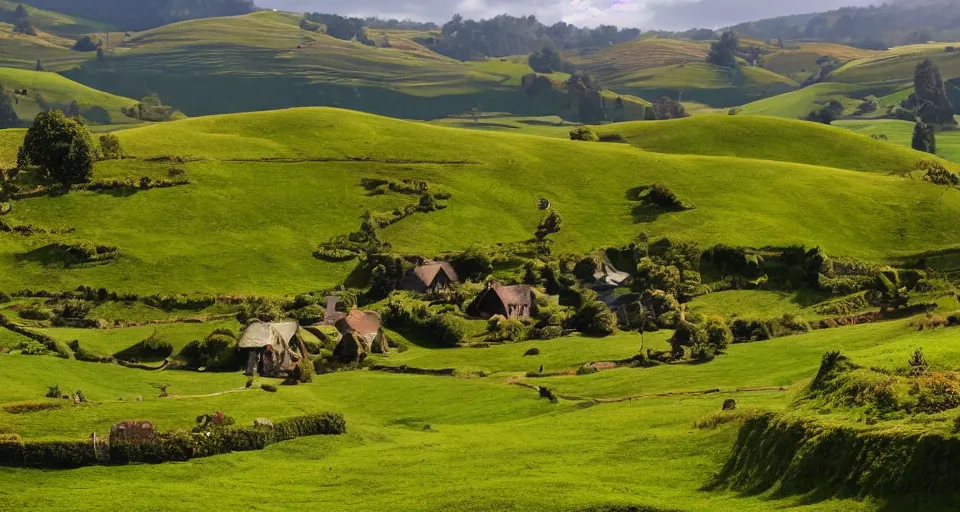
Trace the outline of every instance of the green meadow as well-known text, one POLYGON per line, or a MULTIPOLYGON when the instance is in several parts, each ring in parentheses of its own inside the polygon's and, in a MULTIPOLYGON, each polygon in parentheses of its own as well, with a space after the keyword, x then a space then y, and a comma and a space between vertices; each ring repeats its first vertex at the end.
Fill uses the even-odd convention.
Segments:
MULTIPOLYGON (((957 245, 960 240, 950 228, 960 203, 960 191, 944 194, 934 185, 902 177, 923 155, 843 130, 775 119, 710 117, 650 124, 657 136, 639 137, 643 149, 624 144, 588 143, 525 135, 444 128, 333 109, 299 109, 186 120, 115 132, 132 159, 97 164, 95 178, 162 176, 170 165, 142 160, 167 155, 183 156, 189 185, 114 195, 89 191, 17 201, 6 220, 70 233, 0 238, 0 286, 9 289, 31 288, 66 289, 93 282, 122 291, 287 294, 330 287, 346 277, 354 265, 323 263, 310 255, 318 243, 355 230, 364 212, 393 209, 410 200, 396 195, 368 196, 358 182, 369 177, 424 179, 452 195, 447 210, 416 216, 382 230, 384 239, 402 253, 437 255, 480 245, 529 239, 541 215, 536 206, 537 197, 548 197, 565 218, 564 230, 556 236, 555 251, 578 253, 629 240, 637 234, 680 236, 707 246, 723 243, 751 246, 819 245, 833 254, 879 260, 957 245), (121 258, 101 266, 65 267, 40 249, 57 240, 94 242, 120 247, 121 258), (666 182, 697 208, 686 212, 646 210, 627 197, 629 189, 661 181, 666 182), (846 140, 851 151, 811 150, 799 141, 846 140), (716 156, 666 154, 692 136, 700 139, 693 152, 709 151, 716 156), (756 136, 746 154, 737 149, 739 129, 756 136), (795 141, 794 147, 778 151, 777 140, 795 141), (717 127, 713 140, 694 134, 717 127), (217 237, 203 236, 215 229, 217 237)), ((627 137, 647 124, 616 126, 627 137)))
MULTIPOLYGON (((27 128, 0 129, 0 511, 211 510, 654 512, 953 512, 960 499, 951 465, 960 444, 960 187, 929 182, 921 169, 935 161, 950 173, 960 169, 960 131, 937 131, 937 156, 911 150, 913 123, 873 117, 910 94, 915 66, 925 57, 937 61, 948 81, 960 77, 960 55, 936 42, 874 51, 834 43, 741 39, 741 47, 762 54, 762 66, 719 67, 706 62, 711 42, 642 35, 632 41, 561 52, 564 59, 598 79, 608 116, 634 120, 664 96, 681 99, 692 118, 582 125, 574 114, 585 105, 553 90, 534 98, 522 86, 532 70, 525 54, 457 61, 429 49, 440 32, 374 29, 375 45, 301 29, 301 14, 270 10, 180 22, 138 32, 28 6, 37 36, 25 36, 0 22, 0 85, 31 91, 13 104, 24 124, 42 111, 35 94, 61 108, 76 100, 94 142, 108 132, 119 140, 123 158, 95 161, 90 184, 55 187, 33 168, 15 169, 27 128), (52 470, 93 433, 104 439, 118 421, 150 421, 171 445, 174 438, 238 447, 219 430, 187 435, 205 416, 221 411, 235 420, 236 435, 266 435, 249 426, 330 412, 343 414, 345 434, 299 437, 266 446, 179 462, 111 464, 52 470), (302 323, 303 363, 279 379, 240 372, 247 355, 234 338, 251 322, 292 318, 302 323), (322 323, 329 294, 342 298, 340 309, 377 310, 390 350, 374 345, 322 323), (425 259, 449 261, 463 282, 422 293, 397 289, 425 259), (152 92, 184 115, 167 122, 142 122, 121 113, 152 92), (846 115, 831 126, 799 120, 831 99, 844 103, 846 115), (473 313, 478 308, 522 306, 528 320, 473 313), (104 38, 103 56, 71 49, 78 36, 104 38), (802 86, 827 56, 841 65, 821 83, 802 86), (881 110, 864 118, 850 115, 868 94, 880 97, 881 110), (484 288, 493 283, 532 285, 532 292, 484 288), (62 399, 81 391, 88 403, 62 399)), ((546 73, 556 89, 570 73, 546 73)))

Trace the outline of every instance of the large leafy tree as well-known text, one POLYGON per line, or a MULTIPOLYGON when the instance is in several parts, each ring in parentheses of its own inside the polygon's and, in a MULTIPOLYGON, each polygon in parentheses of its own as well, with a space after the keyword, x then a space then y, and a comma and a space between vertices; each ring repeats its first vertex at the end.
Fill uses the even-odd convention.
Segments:
POLYGON ((735 52, 739 49, 739 38, 733 31, 728 31, 723 33, 719 40, 712 43, 710 51, 707 57, 707 61, 718 66, 736 69, 738 65, 735 52))
POLYGON ((18 153, 17 162, 19 168, 34 168, 48 181, 65 185, 87 182, 92 176, 95 153, 94 146, 89 133, 79 120, 66 117, 62 111, 55 110, 39 114, 26 134, 23 144, 18 153))
POLYGON ((917 66, 914 77, 915 93, 918 115, 924 123, 933 124, 956 124, 953 115, 953 108, 948 99, 945 88, 945 83, 940 71, 939 66, 927 58, 917 66))

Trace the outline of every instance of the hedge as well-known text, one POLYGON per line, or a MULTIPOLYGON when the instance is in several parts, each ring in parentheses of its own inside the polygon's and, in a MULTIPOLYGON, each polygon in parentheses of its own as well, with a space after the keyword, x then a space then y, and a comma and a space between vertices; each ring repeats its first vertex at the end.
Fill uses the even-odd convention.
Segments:
POLYGON ((25 441, 15 438, 0 441, 0 466, 63 469, 103 464, 114 464, 179 462, 237 451, 249 451, 260 450, 272 444, 300 437, 319 435, 339 435, 346 432, 346 422, 340 413, 321 413, 290 418, 279 422, 272 428, 263 426, 217 429, 199 433, 183 431, 170 431, 157 434, 153 442, 128 442, 98 443, 96 452, 89 441, 25 441))

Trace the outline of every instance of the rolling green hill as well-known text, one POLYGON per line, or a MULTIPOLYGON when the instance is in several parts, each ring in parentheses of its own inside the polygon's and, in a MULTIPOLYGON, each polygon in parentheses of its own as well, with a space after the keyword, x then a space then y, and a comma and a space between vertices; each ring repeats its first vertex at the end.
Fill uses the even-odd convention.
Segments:
POLYGON ((834 43, 809 42, 787 43, 787 48, 779 49, 768 55, 764 56, 764 68, 779 74, 790 77, 799 82, 809 77, 818 66, 817 60, 822 57, 831 57, 845 63, 853 60, 867 58, 875 54, 875 51, 861 49, 834 43))
POLYGON ((431 119, 469 112, 474 108, 492 112, 510 112, 517 115, 556 115, 568 105, 561 99, 532 100, 519 88, 521 75, 533 73, 527 64, 508 59, 477 63, 463 63, 432 52, 412 41, 416 34, 399 31, 384 32, 390 46, 376 47, 299 29, 299 14, 264 11, 242 16, 186 21, 135 34, 113 50, 105 63, 87 61, 79 67, 61 70, 65 76, 98 89, 137 98, 156 91, 165 102, 192 116, 303 106, 338 106, 402 118, 431 119))
POLYGON ((276 294, 328 287, 345 278, 354 265, 323 263, 310 255, 317 243, 355 230, 364 211, 390 210, 410 201, 393 195, 369 197, 358 181, 366 177, 423 179, 452 194, 447 210, 418 215, 384 229, 381 236, 401 253, 435 254, 466 249, 472 245, 527 240, 542 215, 535 206, 537 197, 548 197, 564 218, 564 228, 556 237, 555 251, 581 253, 603 245, 627 242, 638 232, 692 239, 705 245, 820 245, 833 254, 881 259, 955 245, 960 239, 950 227, 960 207, 960 192, 945 195, 934 185, 887 175, 906 171, 919 154, 847 132, 805 123, 723 116, 635 125, 638 135, 648 130, 677 134, 672 142, 648 134, 645 147, 667 152, 695 139, 699 142, 677 151, 725 156, 741 152, 751 158, 654 153, 621 144, 586 143, 524 135, 443 128, 334 109, 299 109, 190 119, 117 132, 126 151, 139 159, 98 164, 95 178, 164 176, 169 164, 145 160, 170 154, 185 157, 189 185, 116 196, 86 192, 16 201, 7 222, 75 232, 27 237, 0 232, 0 288, 44 287, 67 288, 94 282, 116 289, 143 291, 208 291, 276 294), (64 268, 43 249, 56 240, 84 240, 120 247, 121 259, 102 266, 64 268), (629 189, 663 180, 698 208, 683 213, 644 213, 626 196, 629 189), (779 148, 786 141, 847 141, 849 151, 805 150, 798 145, 779 148), (728 144, 746 138, 759 147, 751 152, 728 144), (802 164, 750 158, 791 159, 802 164), (203 236, 215 225, 218 237, 203 236))
POLYGON ((45 102, 55 108, 66 109, 72 101, 77 101, 80 107, 81 115, 88 123, 104 124, 117 123, 131 123, 136 121, 120 113, 122 108, 127 108, 137 104, 136 100, 120 97, 84 86, 54 73, 30 71, 8 68, 0 68, 0 82, 9 94, 14 89, 26 89, 28 93, 26 97, 17 95, 15 109, 22 121, 30 121, 42 110, 36 101, 37 94, 41 95, 45 102))
POLYGON ((616 133, 625 137, 630 144, 652 152, 727 156, 792 162, 854 170, 893 174, 909 173, 915 169, 916 162, 929 157, 925 154, 860 135, 856 135, 845 130, 811 122, 753 116, 706 116, 650 123, 638 122, 609 125, 599 129, 600 133, 616 133))

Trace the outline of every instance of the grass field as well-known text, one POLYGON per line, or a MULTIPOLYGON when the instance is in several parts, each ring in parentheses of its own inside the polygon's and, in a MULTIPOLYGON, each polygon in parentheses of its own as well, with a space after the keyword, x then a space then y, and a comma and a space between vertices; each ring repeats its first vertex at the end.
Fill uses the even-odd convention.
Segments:
POLYGON ((891 174, 913 172, 917 161, 926 158, 925 154, 872 139, 867 136, 852 134, 845 130, 810 122, 739 115, 735 116, 705 116, 651 123, 638 122, 609 125, 600 129, 601 133, 619 133, 632 145, 648 151, 663 153, 683 153, 785 161, 845 169, 891 174))
MULTIPOLYGON (((702 396, 650 397, 584 407, 582 401, 561 400, 558 405, 539 398, 534 390, 510 385, 505 378, 538 363, 553 369, 633 353, 639 349, 636 333, 600 340, 573 338, 536 343, 543 352, 532 359, 521 356, 531 342, 483 349, 414 349, 386 358, 392 363, 472 370, 479 368, 508 373, 477 379, 351 372, 321 376, 312 384, 281 388, 276 395, 255 390, 191 397, 242 388, 244 378, 238 375, 146 371, 46 357, 0 355, 0 369, 11 382, 0 390, 0 404, 35 399, 55 375, 63 389, 80 388, 96 405, 16 415, 0 411, 0 427, 34 438, 82 438, 92 431, 104 432, 114 421, 132 417, 149 418, 162 428, 187 427, 197 414, 222 409, 245 424, 258 417, 280 418, 312 410, 345 411, 350 433, 338 438, 308 438, 276 445, 264 451, 226 455, 179 464, 90 468, 64 472, 0 469, 0 493, 9 507, 35 506, 50 510, 90 510, 121 504, 117 495, 137 486, 140 506, 198 510, 197 501, 170 501, 169 495, 186 492, 233 507, 258 499, 284 508, 300 506, 301 500, 262 498, 266 489, 306 496, 301 503, 341 510, 366 510, 383 506, 396 510, 575 510, 609 504, 645 506, 655 510, 675 510, 678 502, 691 511, 848 511, 901 510, 881 499, 854 500, 828 496, 752 495, 702 489, 725 460, 737 429, 731 425, 703 431, 692 424, 717 409, 725 398, 736 398, 739 408, 783 409, 791 399, 793 391, 736 391, 751 386, 787 386, 795 390, 814 374, 824 350, 840 349, 860 362, 885 368, 901 368, 915 346, 923 345, 934 364, 956 360, 960 353, 956 331, 915 332, 901 321, 817 332, 807 335, 732 347, 729 354, 707 365, 669 365, 646 369, 616 369, 592 375, 531 379, 565 394, 586 397, 609 397, 722 388, 720 393, 702 396), (278 482, 249 476, 267 470, 291 475, 278 482), (156 398, 155 383, 166 384, 173 398, 156 398), (83 487, 68 485, 80 477, 83 487), (214 489, 231 487, 226 496, 214 489)), ((897 503, 929 504, 931 497, 900 496, 897 503)), ((651 347, 662 342, 663 334, 647 334, 651 347)))
MULTIPOLYGON (((603 245, 627 242, 639 232, 691 239, 705 245, 820 245, 833 254, 877 260, 960 244, 950 227, 960 204, 960 193, 946 193, 930 184, 887 175, 906 171, 921 155, 842 130, 805 123, 730 116, 619 126, 620 131, 637 128, 635 142, 648 151, 622 144, 594 144, 526 135, 443 128, 332 109, 300 109, 178 121, 117 132, 126 151, 142 159, 166 154, 202 159, 185 165, 190 185, 117 195, 82 192, 16 201, 7 221, 55 229, 75 228, 71 234, 26 237, 0 233, 0 288, 70 288, 89 283, 135 292, 194 291, 284 294, 328 288, 346 277, 355 264, 324 264, 310 255, 318 243, 356 229, 365 210, 390 210, 410 200, 396 195, 368 197, 358 181, 363 177, 422 178, 453 195, 446 210, 414 217, 384 229, 381 236, 401 253, 439 254, 472 246, 529 239, 541 216, 535 198, 548 197, 564 218, 564 229, 554 237, 556 251, 581 253, 603 245), (120 259, 102 266, 65 268, 38 250, 56 240, 87 240, 120 247, 120 259), (626 194, 630 188, 663 180, 698 208, 681 213, 638 210, 626 194), (846 140, 847 150, 825 152, 802 145, 782 146, 781 142, 809 142, 820 136, 834 147, 846 140), (664 154, 695 140, 688 151, 711 156, 664 154), (754 138, 753 150, 739 149, 740 136, 754 138), (212 227, 220 234, 215 238, 204 237, 212 227)), ((166 164, 128 160, 98 164, 95 177, 163 176, 166 164)), ((0 154, 13 155, 12 146, 0 154)))
POLYGON ((873 56, 877 52, 834 43, 812 42, 802 42, 800 43, 789 43, 786 48, 778 50, 764 57, 764 68, 779 74, 790 77, 800 82, 809 77, 818 67, 817 60, 822 57, 832 57, 843 63, 858 59, 863 59, 873 56))
MULTIPOLYGON (((834 123, 835 126, 848 129, 866 135, 882 134, 887 136, 890 143, 898 144, 902 146, 911 147, 914 124, 906 121, 894 120, 866 120, 862 121, 848 120, 842 120, 834 123)), ((937 156, 955 162, 960 162, 960 132, 952 131, 941 131, 936 134, 937 148, 937 156)))
POLYGON ((40 72, 8 68, 0 68, 0 82, 10 95, 14 89, 27 89, 28 97, 16 96, 15 109, 22 121, 29 122, 42 110, 37 104, 36 95, 41 95, 46 102, 62 109, 67 109, 72 101, 77 101, 80 107, 81 115, 88 123, 99 124, 122 123, 133 123, 137 121, 122 114, 120 109, 134 106, 138 101, 128 98, 124 98, 90 88, 51 72, 40 72))

